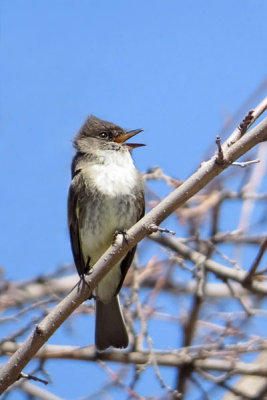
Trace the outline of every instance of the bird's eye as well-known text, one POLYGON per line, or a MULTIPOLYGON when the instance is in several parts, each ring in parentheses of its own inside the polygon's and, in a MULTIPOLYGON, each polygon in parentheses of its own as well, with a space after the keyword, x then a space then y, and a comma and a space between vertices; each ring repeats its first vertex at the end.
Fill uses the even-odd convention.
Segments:
POLYGON ((108 133, 106 132, 101 132, 99 135, 100 138, 105 139, 109 137, 108 133))

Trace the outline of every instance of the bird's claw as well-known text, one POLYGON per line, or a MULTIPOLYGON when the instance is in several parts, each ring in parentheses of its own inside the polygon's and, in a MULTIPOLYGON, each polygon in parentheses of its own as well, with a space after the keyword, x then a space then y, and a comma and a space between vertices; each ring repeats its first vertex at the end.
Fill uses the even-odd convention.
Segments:
POLYGON ((115 242, 118 235, 121 234, 123 236, 123 240, 125 240, 125 241, 128 245, 128 235, 126 230, 116 230, 113 237, 113 240, 112 244, 114 245, 115 242))

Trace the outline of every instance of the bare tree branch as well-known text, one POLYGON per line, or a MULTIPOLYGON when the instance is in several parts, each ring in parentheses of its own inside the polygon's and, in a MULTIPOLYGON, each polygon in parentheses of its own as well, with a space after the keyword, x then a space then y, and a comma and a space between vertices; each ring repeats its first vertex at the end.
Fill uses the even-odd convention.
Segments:
MULTIPOLYGON (((231 345, 227 346, 222 350, 215 350, 219 348, 218 344, 207 346, 201 346, 184 347, 178 350, 168 351, 153 351, 153 356, 159 366, 179 367, 187 365, 213 371, 228 372, 237 375, 250 375, 267 377, 267 365, 248 363, 236 362, 235 358, 237 354, 241 354, 258 351, 266 351, 267 347, 267 340, 263 341, 253 345, 253 342, 249 342, 238 345, 231 345), (222 359, 217 358, 221 355, 222 359)), ((151 351, 140 351, 128 352, 116 351, 97 353, 93 346, 82 348, 71 346, 48 345, 39 351, 34 357, 44 359, 71 359, 96 362, 96 360, 107 361, 126 364, 150 364, 151 351)), ((20 345, 10 342, 2 345, 2 350, 10 354, 19 349, 20 345)))
MULTIPOLYGON (((247 272, 243 270, 238 270, 227 267, 217 262, 207 258, 202 254, 192 249, 179 241, 175 238, 163 236, 158 234, 152 234, 150 238, 161 244, 166 246, 175 251, 186 259, 190 260, 195 264, 202 262, 204 263, 207 270, 213 273, 219 277, 224 280, 230 279, 238 282, 248 288, 247 280, 245 281, 247 274, 247 272)), ((267 293, 267 284, 259 282, 255 279, 250 282, 249 289, 255 293, 266 295, 267 293)))

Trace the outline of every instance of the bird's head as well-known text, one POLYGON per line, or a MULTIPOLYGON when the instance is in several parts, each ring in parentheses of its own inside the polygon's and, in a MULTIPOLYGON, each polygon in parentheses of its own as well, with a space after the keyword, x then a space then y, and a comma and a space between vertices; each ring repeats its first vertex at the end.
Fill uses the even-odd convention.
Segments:
POLYGON ((129 143, 126 141, 139 133, 143 131, 143 129, 129 130, 125 130, 117 125, 100 119, 92 115, 85 121, 84 124, 77 134, 74 139, 74 146, 79 152, 84 153, 91 153, 94 149, 111 150, 120 150, 124 149, 131 150, 137 147, 145 146, 144 144, 136 143, 129 143))

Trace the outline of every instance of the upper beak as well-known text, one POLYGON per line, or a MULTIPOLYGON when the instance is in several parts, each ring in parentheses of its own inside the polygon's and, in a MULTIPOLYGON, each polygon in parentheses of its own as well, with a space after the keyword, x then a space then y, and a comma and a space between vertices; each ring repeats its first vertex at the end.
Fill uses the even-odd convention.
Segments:
POLYGON ((134 136, 143 131, 143 129, 138 129, 134 130, 128 131, 121 135, 118 136, 113 140, 118 143, 122 143, 126 146, 133 148, 144 146, 145 146, 145 144, 129 143, 123 143, 125 142, 130 138, 134 136))

